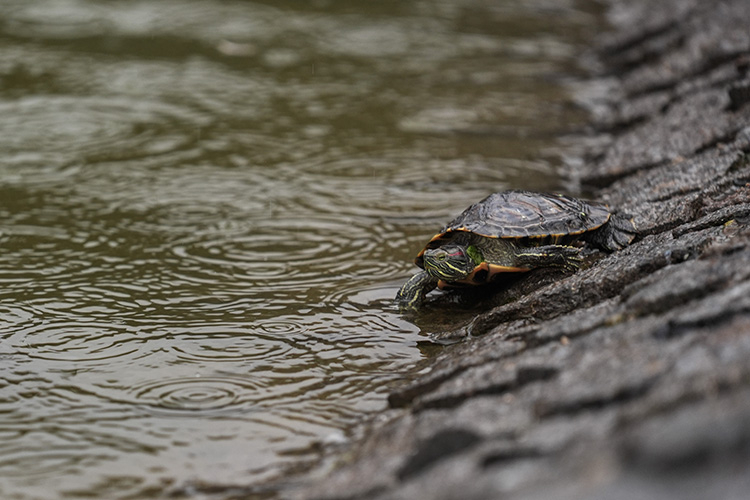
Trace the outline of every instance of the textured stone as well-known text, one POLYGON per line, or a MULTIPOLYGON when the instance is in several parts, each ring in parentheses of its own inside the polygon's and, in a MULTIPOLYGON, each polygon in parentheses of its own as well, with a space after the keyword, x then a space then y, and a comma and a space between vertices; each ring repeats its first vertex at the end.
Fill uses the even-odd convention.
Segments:
POLYGON ((671 104, 667 109, 632 128, 617 137, 600 161, 592 163, 583 176, 583 181, 596 185, 604 185, 637 171, 671 163, 679 163, 689 156, 723 142, 731 142, 740 130, 750 125, 750 109, 744 108, 735 113, 727 111, 729 104, 728 86, 716 89, 708 89, 681 99, 671 104))

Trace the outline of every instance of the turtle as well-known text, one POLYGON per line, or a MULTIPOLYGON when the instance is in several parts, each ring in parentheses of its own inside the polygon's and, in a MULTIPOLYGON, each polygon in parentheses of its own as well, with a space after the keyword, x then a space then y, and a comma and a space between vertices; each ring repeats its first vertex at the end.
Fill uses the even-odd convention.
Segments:
POLYGON ((491 194, 479 202, 470 206, 432 238, 415 258, 415 264, 422 270, 407 280, 397 293, 396 301, 402 310, 415 310, 422 304, 427 293, 437 287, 444 288, 485 284, 496 280, 506 273, 517 273, 543 267, 557 267, 573 270, 578 268, 582 260, 580 255, 583 241, 610 253, 630 244, 638 233, 632 218, 612 213, 605 204, 578 199, 566 195, 518 190, 511 190, 491 194))

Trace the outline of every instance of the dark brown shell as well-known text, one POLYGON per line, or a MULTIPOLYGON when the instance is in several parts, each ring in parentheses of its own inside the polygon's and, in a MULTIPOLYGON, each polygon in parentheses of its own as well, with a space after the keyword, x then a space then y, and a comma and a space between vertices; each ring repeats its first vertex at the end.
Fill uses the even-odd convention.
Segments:
POLYGON ((422 256, 425 250, 438 247, 460 232, 468 232, 490 238, 508 238, 519 239, 528 238, 549 239, 552 244, 572 239, 577 235, 597 229, 609 221, 611 213, 606 205, 584 201, 559 194, 539 193, 515 190, 496 193, 469 207, 432 238, 418 255, 415 261, 418 266, 422 267, 422 256))

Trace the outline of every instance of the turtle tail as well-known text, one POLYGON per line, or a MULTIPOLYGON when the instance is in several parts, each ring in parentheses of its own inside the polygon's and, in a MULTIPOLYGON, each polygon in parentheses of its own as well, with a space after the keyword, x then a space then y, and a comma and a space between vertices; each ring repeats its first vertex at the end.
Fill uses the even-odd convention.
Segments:
POLYGON ((623 248, 631 243, 638 234, 633 218, 629 217, 612 214, 608 222, 598 229, 585 236, 584 239, 594 245, 604 250, 612 252, 623 248))

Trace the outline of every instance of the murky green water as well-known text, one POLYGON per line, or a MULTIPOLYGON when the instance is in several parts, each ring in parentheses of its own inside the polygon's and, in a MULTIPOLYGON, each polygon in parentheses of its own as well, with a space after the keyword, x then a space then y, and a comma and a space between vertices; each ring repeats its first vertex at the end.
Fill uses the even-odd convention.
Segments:
POLYGON ((557 168, 563 149, 552 137, 576 120, 557 81, 577 54, 576 37, 593 20, 570 3, 551 0, 280 1, 200 0, 4 0, 0 6, 0 498, 155 498, 199 484, 249 484, 267 480, 315 457, 320 442, 344 440, 368 414, 383 409, 388 384, 415 371, 423 355, 416 346, 435 322, 399 316, 390 301, 401 282, 413 271, 411 259, 425 238, 458 211, 492 191, 508 187, 559 188, 557 168))

